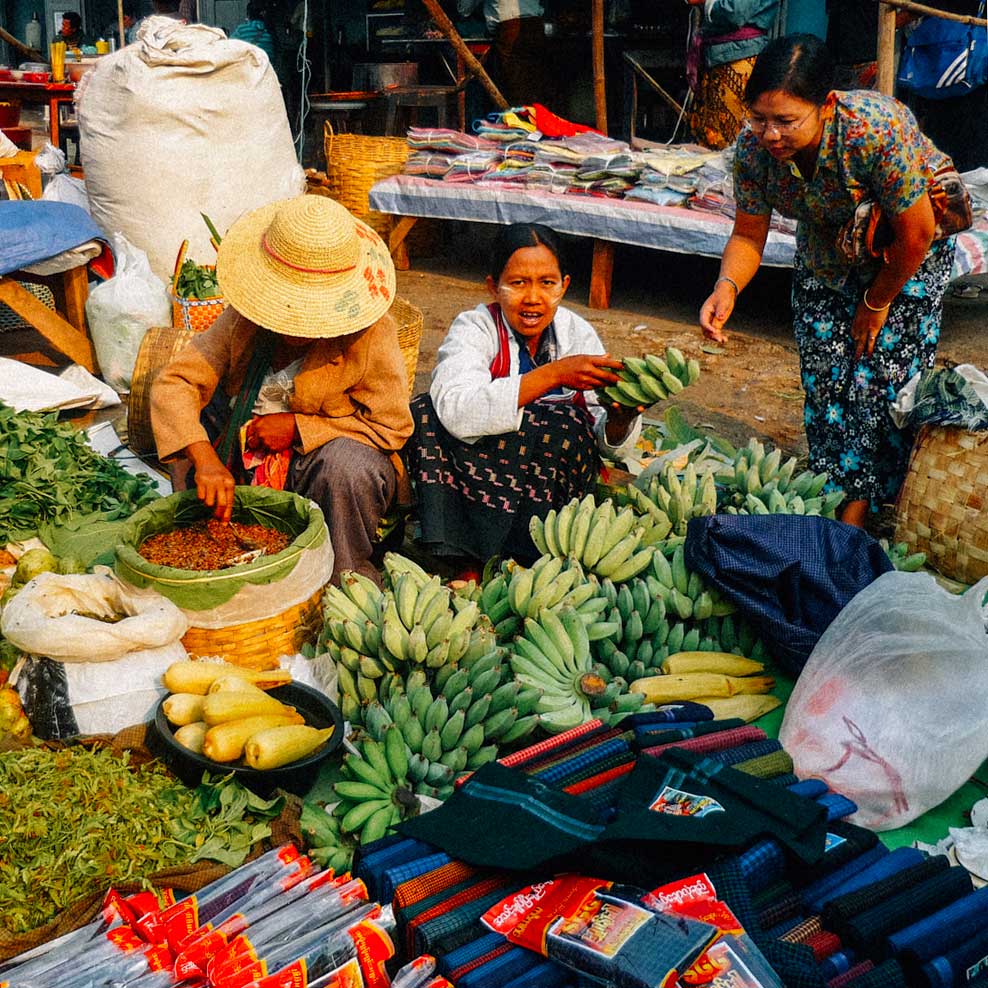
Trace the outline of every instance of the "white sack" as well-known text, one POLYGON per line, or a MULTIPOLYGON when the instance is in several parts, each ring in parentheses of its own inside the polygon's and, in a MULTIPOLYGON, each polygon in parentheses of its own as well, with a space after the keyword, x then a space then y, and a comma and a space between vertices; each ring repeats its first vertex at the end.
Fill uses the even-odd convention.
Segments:
POLYGON ((297 161, 280 86, 266 55, 254 45, 228 39, 221 30, 203 25, 184 25, 170 18, 150 17, 141 23, 136 43, 99 59, 77 107, 86 182, 93 218, 104 231, 121 231, 131 242, 147 252, 153 271, 165 280, 170 279, 181 243, 190 240, 188 257, 210 264, 215 256, 201 213, 208 215, 222 235, 241 213, 304 191, 304 174, 297 161))

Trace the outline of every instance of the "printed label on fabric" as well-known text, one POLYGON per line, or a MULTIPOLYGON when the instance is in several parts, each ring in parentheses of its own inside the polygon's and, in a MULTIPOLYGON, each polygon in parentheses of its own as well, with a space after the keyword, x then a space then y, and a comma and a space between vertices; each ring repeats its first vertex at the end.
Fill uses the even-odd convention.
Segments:
POLYGON ((825 837, 825 854, 842 844, 846 843, 846 838, 828 832, 825 837))
POLYGON ((576 914, 560 918, 548 931, 549 939, 562 939, 579 948, 597 953, 610 958, 616 956, 631 937, 652 919, 653 913, 634 904, 601 899, 594 895, 587 899, 576 914))
POLYGON ((679 908, 694 903, 715 900, 717 895, 713 883, 704 872, 659 887, 651 891, 643 900, 645 905, 664 911, 675 911, 679 908))
POLYGON ((329 974, 323 988, 364 988, 365 983, 358 960, 355 957, 329 974))
POLYGON ((386 964, 395 954, 394 943, 384 929, 372 922, 362 922, 348 932, 354 944, 366 988, 389 988, 390 978, 386 970, 386 964))
POLYGON ((708 814, 718 812, 725 812, 724 807, 716 800, 708 796, 696 795, 666 785, 649 806, 652 811, 669 815, 700 818, 708 814))

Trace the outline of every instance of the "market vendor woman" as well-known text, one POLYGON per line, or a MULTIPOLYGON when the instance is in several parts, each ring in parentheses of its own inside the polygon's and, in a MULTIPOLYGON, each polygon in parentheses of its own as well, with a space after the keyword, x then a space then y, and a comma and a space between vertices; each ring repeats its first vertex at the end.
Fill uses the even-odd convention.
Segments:
POLYGON ((916 372, 933 365, 939 338, 943 296, 952 270, 954 238, 937 239, 932 195, 935 173, 952 164, 920 131, 910 111, 895 99, 867 91, 831 92, 832 64, 823 42, 811 35, 794 35, 772 41, 760 54, 746 88, 747 123, 738 140, 734 166, 737 215, 713 291, 699 311, 703 333, 717 342, 726 340, 724 328, 740 293, 753 277, 761 260, 773 209, 799 220, 791 299, 805 395, 804 417, 812 469, 829 473, 831 486, 846 492, 842 521, 861 526, 869 509, 894 497, 904 475, 913 436, 895 428, 888 409, 897 392, 916 372), (838 245, 839 234, 863 201, 876 201, 891 230, 891 242, 879 260, 851 261, 838 245))
POLYGON ((335 556, 333 581, 346 569, 380 579, 369 558, 378 524, 396 490, 397 454, 413 429, 407 398, 407 375, 390 310, 394 297, 395 273, 388 251, 378 236, 341 206, 325 197, 305 195, 265 206, 240 218, 223 238, 217 259, 217 278, 229 308, 161 371, 152 388, 151 418, 159 456, 165 462, 184 456, 192 463, 197 494, 222 519, 230 518, 235 482, 255 479, 302 494, 318 503, 326 516, 335 556))
POLYGON ((456 316, 438 353, 429 393, 413 400, 415 434, 407 451, 421 525, 421 540, 433 553, 459 561, 465 577, 473 575, 479 563, 498 553, 531 560, 534 550, 528 531, 529 519, 589 493, 597 480, 600 453, 619 460, 637 440, 641 422, 636 410, 601 407, 592 390, 615 382, 620 362, 609 358, 591 325, 560 305, 569 283, 556 234, 537 223, 502 227, 494 245, 486 283, 492 301, 456 316))

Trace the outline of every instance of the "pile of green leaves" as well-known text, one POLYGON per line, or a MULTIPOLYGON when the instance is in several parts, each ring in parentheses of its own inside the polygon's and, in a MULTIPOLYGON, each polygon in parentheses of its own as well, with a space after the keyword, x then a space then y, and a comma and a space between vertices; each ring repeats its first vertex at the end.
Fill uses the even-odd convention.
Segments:
POLYGON ((228 776, 189 790, 156 761, 134 768, 127 754, 75 745, 54 751, 40 747, 0 752, 0 818, 6 823, 0 832, 0 926, 12 933, 25 933, 46 923, 78 899, 120 882, 145 880, 163 870, 211 859, 234 868, 243 863, 254 845, 271 834, 269 822, 282 811, 284 799, 262 800, 228 776))
POLYGON ((129 517, 134 511, 158 497, 153 481, 147 476, 131 476, 115 461, 101 455, 87 445, 85 435, 67 422, 59 422, 56 413, 17 412, 0 402, 0 545, 36 535, 40 523, 74 514, 101 511, 107 520, 129 517))
POLYGON ((182 265, 173 287, 174 294, 179 297, 203 300, 216 298, 222 295, 216 278, 215 269, 201 265, 190 259, 185 259, 182 265))

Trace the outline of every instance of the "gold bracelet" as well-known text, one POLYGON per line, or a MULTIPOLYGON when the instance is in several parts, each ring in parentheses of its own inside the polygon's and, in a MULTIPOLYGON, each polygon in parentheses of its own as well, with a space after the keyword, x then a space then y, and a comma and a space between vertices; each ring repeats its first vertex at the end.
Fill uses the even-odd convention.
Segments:
POLYGON ((883 306, 877 307, 873 306, 868 300, 868 289, 865 290, 862 297, 862 302, 869 311, 877 313, 885 311, 891 307, 891 302, 883 306))

